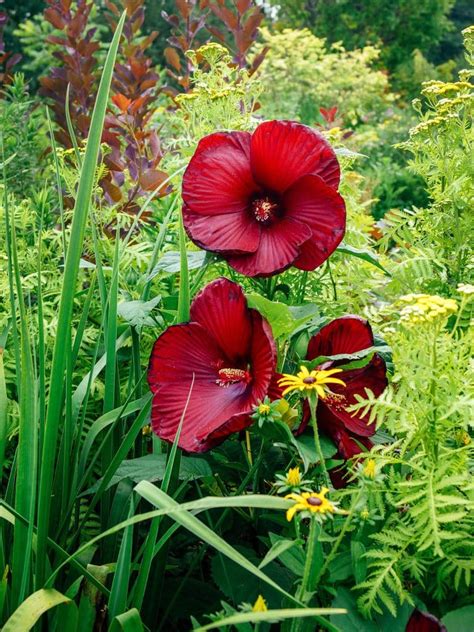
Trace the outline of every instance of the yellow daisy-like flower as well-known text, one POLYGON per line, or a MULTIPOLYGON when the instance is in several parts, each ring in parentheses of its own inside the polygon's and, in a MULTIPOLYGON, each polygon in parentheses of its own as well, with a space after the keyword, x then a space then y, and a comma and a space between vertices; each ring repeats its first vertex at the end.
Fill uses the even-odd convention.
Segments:
POLYGON ((294 501, 294 505, 287 510, 286 515, 288 521, 291 521, 296 513, 302 511, 309 511, 313 513, 325 514, 329 513, 331 514, 336 513, 337 510, 336 505, 326 498, 326 494, 329 492, 329 488, 323 487, 319 493, 313 492, 305 492, 301 494, 292 493, 285 496, 285 498, 290 499, 294 501))
POLYGON ((300 470, 299 466, 294 468, 290 468, 286 477, 286 480, 289 486, 294 487, 298 486, 301 482, 301 477, 300 470))
POLYGON ((376 463, 374 459, 368 459, 365 464, 363 470, 363 474, 368 478, 374 479, 376 474, 376 463))
POLYGON ((286 374, 277 382, 280 387, 286 387, 282 394, 284 396, 290 392, 297 390, 301 392, 308 392, 315 390, 320 398, 324 399, 326 396, 328 384, 339 384, 346 387, 345 381, 331 376, 342 372, 342 369, 316 370, 309 371, 305 366, 301 366, 299 371, 296 375, 286 374))
POLYGON ((258 595, 258 596, 252 608, 253 613, 254 612, 264 612, 268 610, 268 608, 266 604, 266 602, 262 595, 258 595))

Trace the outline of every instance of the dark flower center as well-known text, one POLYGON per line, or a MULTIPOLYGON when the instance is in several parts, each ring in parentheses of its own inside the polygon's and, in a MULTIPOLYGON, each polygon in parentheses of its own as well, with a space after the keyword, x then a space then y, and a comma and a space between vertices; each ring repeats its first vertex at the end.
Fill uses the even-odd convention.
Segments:
POLYGON ((226 387, 232 384, 240 382, 249 383, 251 379, 250 373, 245 370, 233 368, 223 368, 218 371, 219 378, 215 382, 220 386, 226 387))
POLYGON ((274 218, 277 212, 278 208, 278 203, 274 201, 269 195, 260 197, 254 199, 251 204, 252 210, 256 220, 261 223, 266 224, 270 223, 274 218))
POLYGON ((316 378, 314 377, 308 376, 310 377, 307 377, 302 380, 304 384, 308 384, 310 385, 315 383, 316 382, 316 378))
POLYGON ((310 497, 307 499, 307 503, 312 506, 319 506, 323 504, 323 502, 320 498, 314 497, 310 497))

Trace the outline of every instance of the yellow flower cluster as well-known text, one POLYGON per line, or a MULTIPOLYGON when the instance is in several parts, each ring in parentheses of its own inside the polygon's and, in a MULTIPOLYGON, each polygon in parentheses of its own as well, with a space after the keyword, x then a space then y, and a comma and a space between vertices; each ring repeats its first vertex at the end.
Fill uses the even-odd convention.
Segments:
POLYGON ((461 294, 467 296, 474 294, 474 285, 470 284, 462 283, 457 286, 457 291, 461 294))
POLYGON ((399 301, 403 306, 400 312, 400 321, 406 325, 411 326, 426 323, 430 323, 437 320, 446 318, 450 315, 458 310, 458 306, 455 300, 451 299, 446 299, 436 295, 420 294, 410 294, 401 297, 399 301))

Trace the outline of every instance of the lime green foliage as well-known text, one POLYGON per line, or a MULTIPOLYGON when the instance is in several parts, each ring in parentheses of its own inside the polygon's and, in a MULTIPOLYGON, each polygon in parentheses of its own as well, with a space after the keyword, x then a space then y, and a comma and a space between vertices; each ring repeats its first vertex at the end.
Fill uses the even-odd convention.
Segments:
POLYGON ((366 579, 359 584, 360 606, 365 613, 379 611, 381 604, 394 612, 405 599, 411 602, 409 585, 422 587, 434 600, 441 603, 450 598, 453 585, 458 596, 467 595, 472 588, 471 573, 474 569, 470 540, 472 532, 473 485, 468 463, 474 456, 474 445, 469 433, 474 415, 474 375, 471 364, 474 347, 474 330, 463 330, 462 324, 473 308, 473 295, 463 292, 455 301, 426 296, 418 297, 413 295, 395 303, 385 316, 382 330, 393 350, 395 373, 391 384, 377 401, 370 395, 353 409, 371 407, 371 419, 397 439, 389 446, 380 446, 371 451, 378 470, 386 474, 379 478, 377 487, 368 491, 363 501, 375 517, 379 527, 366 545, 368 564, 366 579), (424 318, 414 307, 430 303, 430 311, 424 311, 424 318), (456 310, 450 330, 445 329, 447 316, 456 310))
POLYGON ((422 92, 422 99, 415 100, 414 105, 422 121, 410 131, 410 139, 400 146, 412 153, 411 169, 424 178, 432 201, 431 205, 407 215, 399 215, 388 220, 392 227, 385 238, 393 240, 407 251, 408 256, 422 256, 439 266, 438 278, 454 287, 461 281, 468 278, 473 265, 472 234, 474 227, 474 166, 473 156, 474 128, 472 124, 474 109, 474 91, 470 80, 474 72, 474 31, 472 27, 465 31, 467 58, 470 68, 459 72, 459 81, 446 83, 438 81, 425 83, 422 92), (405 238, 411 234, 410 247, 405 238))
POLYGON ((284 29, 280 32, 273 32, 266 28, 261 28, 262 42, 257 49, 258 53, 264 45, 271 47, 259 72, 263 90, 260 99, 264 115, 269 118, 292 118, 307 123, 312 123, 317 120, 320 107, 327 108, 338 106, 340 113, 350 125, 354 125, 370 114, 380 115, 393 98, 388 92, 388 79, 386 74, 374 68, 379 58, 380 52, 375 46, 368 46, 351 51, 346 51, 341 44, 328 45, 325 39, 316 37, 307 29, 298 30, 284 29))
POLYGON ((178 105, 178 109, 174 117, 167 116, 165 120, 167 134, 171 148, 177 148, 181 154, 188 157, 192 154, 197 143, 202 137, 218 130, 250 130, 256 125, 251 116, 261 89, 256 81, 249 76, 247 70, 236 68, 231 62, 231 57, 227 49, 218 44, 212 43, 203 46, 196 51, 187 52, 195 68, 192 77, 192 90, 177 96, 175 100, 178 105))

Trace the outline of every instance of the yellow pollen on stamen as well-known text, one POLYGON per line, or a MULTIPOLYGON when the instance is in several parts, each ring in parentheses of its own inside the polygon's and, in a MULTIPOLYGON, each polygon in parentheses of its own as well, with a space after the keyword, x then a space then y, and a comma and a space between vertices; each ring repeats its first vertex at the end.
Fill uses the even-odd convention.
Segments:
POLYGON ((267 197, 257 199, 252 202, 252 209, 255 217, 257 221, 262 222, 266 222, 273 217, 274 212, 278 206, 272 201, 267 197))
POLYGON ((232 368, 223 368, 218 371, 219 378, 216 381, 217 384, 221 386, 228 386, 242 381, 244 382, 248 382, 250 377, 248 372, 244 370, 240 369, 232 368))

